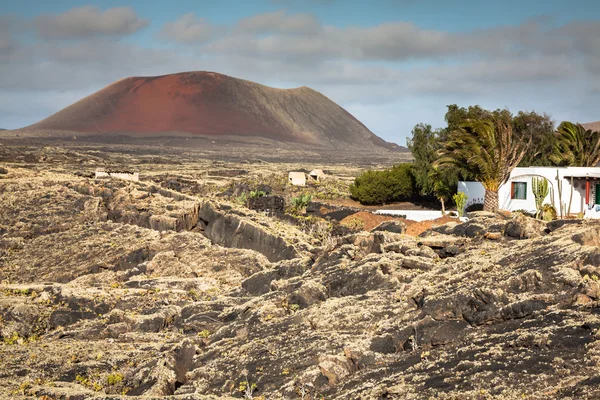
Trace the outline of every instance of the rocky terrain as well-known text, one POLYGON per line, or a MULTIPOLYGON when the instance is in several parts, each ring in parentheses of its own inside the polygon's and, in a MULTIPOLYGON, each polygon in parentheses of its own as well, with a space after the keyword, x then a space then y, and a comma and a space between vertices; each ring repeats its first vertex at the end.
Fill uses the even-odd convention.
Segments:
MULTIPOLYGON (((230 165, 200 179, 200 171, 215 167, 213 163, 184 163, 176 167, 154 154, 156 163, 142 172, 140 182, 90 178, 85 172, 109 157, 115 164, 121 155, 79 150, 13 149, 4 153, 0 179, 0 392, 4 398, 82 399, 150 398, 209 399, 425 399, 592 399, 600 397, 600 225, 577 220, 542 222, 517 214, 473 213, 468 223, 450 222, 413 237, 402 233, 402 223, 367 231, 323 235, 263 212, 252 211, 218 194, 226 189, 230 165)), ((142 170, 146 158, 140 157, 135 164, 142 170)))
POLYGON ((45 136, 81 136, 99 142, 113 142, 121 137, 131 137, 146 144, 160 138, 193 138, 199 136, 213 140, 248 143, 260 146, 270 142, 302 144, 311 147, 356 150, 368 149, 381 151, 406 149, 381 139, 347 111, 320 93, 307 87, 288 89, 278 89, 212 72, 188 72, 155 77, 132 77, 120 80, 88 96, 45 119, 22 130, 22 135, 45 136))

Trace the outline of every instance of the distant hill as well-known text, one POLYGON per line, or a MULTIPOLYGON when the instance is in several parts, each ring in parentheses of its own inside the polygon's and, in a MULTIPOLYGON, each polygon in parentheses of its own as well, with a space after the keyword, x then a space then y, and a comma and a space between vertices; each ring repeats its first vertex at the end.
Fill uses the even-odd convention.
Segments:
POLYGON ((593 122, 582 124, 586 129, 590 129, 594 131, 600 131, 600 121, 595 121, 597 122, 593 122))
POLYGON ((358 149, 365 148, 383 148, 395 150, 407 150, 403 147, 385 141, 377 136, 351 114, 319 92, 307 87, 291 89, 278 89, 212 72, 189 72, 153 77, 132 77, 120 80, 83 99, 47 118, 24 129, 35 129, 100 134, 115 134, 139 137, 184 133, 213 137, 225 136, 251 137, 262 137, 279 141, 300 143, 325 147, 358 149))

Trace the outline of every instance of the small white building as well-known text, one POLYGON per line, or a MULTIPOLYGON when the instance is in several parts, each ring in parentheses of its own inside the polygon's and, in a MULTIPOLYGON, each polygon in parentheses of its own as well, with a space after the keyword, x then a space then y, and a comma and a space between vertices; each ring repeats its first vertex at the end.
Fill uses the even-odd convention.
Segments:
POLYGON ((325 177, 325 173, 320 169, 314 169, 316 170, 312 170, 309 174, 309 177, 313 180, 318 182, 322 181, 325 177))
POLYGON ((305 186, 306 184, 306 176, 304 172, 289 172, 288 179, 290 184, 294 185, 295 186, 305 186))
POLYGON ((95 179, 104 178, 112 178, 131 181, 139 181, 139 173, 135 172, 125 171, 115 171, 111 170, 97 169, 95 172, 95 179))
MULTIPOLYGON (((600 167, 518 167, 512 171, 509 180, 499 188, 499 208, 507 211, 524 210, 535 212, 536 208, 532 187, 532 177, 542 177, 548 179, 549 193, 543 203, 548 203, 554 206, 558 214, 564 216, 568 214, 575 215, 581 213, 590 218, 600 218, 600 167)), ((482 184, 478 182, 459 182, 458 191, 463 192, 468 196, 467 204, 483 203, 485 192, 482 184)))

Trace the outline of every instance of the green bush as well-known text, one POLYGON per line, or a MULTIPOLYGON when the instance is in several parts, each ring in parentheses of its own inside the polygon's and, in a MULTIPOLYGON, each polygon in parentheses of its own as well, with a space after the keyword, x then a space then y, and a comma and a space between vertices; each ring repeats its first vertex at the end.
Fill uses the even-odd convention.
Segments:
POLYGON ((383 204, 398 201, 405 201, 410 199, 415 193, 415 180, 412 171, 412 164, 408 163, 404 163, 394 166, 392 169, 380 171, 370 170, 365 172, 358 176, 350 187, 350 191, 353 198, 364 204, 383 204))

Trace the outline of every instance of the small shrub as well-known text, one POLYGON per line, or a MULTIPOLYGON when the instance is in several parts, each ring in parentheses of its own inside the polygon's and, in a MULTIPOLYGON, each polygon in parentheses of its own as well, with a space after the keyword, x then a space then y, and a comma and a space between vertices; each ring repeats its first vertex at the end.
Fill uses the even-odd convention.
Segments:
POLYGON ((547 203, 542 206, 541 211, 541 216, 544 221, 551 221, 557 219, 557 212, 555 208, 555 207, 550 204, 547 203))
POLYGON ((201 330, 203 331, 198 332, 198 336, 202 338, 208 338, 210 335, 210 331, 206 330, 201 330))
POLYGON ((190 289, 187 294, 187 295, 191 300, 195 301, 199 301, 201 298, 200 294, 195 290, 194 289, 190 289))
POLYGON ((304 193, 297 197, 292 198, 290 202, 293 211, 298 212, 305 210, 310 204, 312 200, 312 196, 310 194, 304 193))
POLYGON ((266 196, 266 193, 264 191, 260 190, 254 190, 250 192, 249 197, 250 198, 255 198, 262 197, 266 196))
POLYGON ((242 193, 241 195, 236 197, 235 200, 235 202, 241 205, 246 205, 247 201, 247 197, 246 193, 242 193))
POLYGON ((456 205, 458 214, 459 217, 463 217, 466 204, 468 197, 464 192, 459 192, 452 196, 452 198, 456 205))
POLYGON ((123 381, 124 380, 124 376, 120 373, 115 373, 108 375, 106 379, 106 383, 109 385, 115 385, 123 381))

